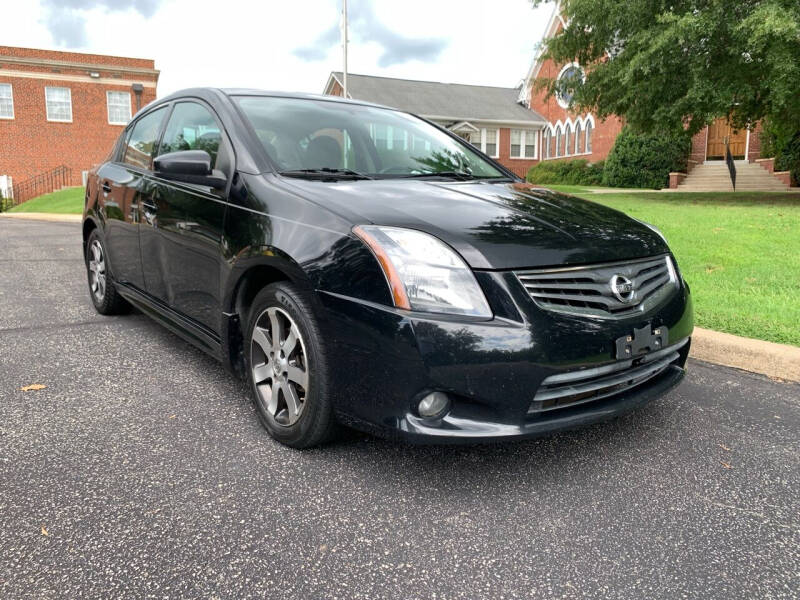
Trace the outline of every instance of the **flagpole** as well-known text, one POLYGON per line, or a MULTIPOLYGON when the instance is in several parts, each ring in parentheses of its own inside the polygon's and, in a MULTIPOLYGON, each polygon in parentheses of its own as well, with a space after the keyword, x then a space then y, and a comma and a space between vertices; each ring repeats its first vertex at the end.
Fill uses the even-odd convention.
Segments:
POLYGON ((343 35, 343 98, 348 98, 348 92, 347 76, 348 67, 347 61, 348 45, 348 28, 347 5, 347 0, 343 0, 343 28, 342 26, 343 35))

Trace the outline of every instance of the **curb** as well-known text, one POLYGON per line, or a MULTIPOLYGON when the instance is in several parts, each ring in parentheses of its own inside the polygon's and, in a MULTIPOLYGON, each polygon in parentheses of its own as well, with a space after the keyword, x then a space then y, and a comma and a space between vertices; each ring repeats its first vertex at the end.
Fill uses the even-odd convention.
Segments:
POLYGON ((793 346, 741 337, 730 334, 695 327, 693 335, 690 356, 695 359, 765 375, 771 378, 800 383, 800 347, 793 346))
POLYGON ((44 221, 57 222, 63 222, 78 223, 82 222, 82 215, 78 214, 60 214, 46 213, 24 212, 6 213, 0 213, 0 218, 19 219, 44 221))

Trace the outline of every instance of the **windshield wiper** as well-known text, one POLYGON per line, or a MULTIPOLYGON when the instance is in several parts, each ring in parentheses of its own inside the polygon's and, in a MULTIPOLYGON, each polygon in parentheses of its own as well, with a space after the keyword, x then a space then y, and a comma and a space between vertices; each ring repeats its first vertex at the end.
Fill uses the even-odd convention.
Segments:
POLYGON ((487 176, 482 178, 484 180, 491 183, 507 183, 511 182, 512 183, 516 181, 510 177, 502 176, 487 176))
POLYGON ((437 177, 444 177, 455 178, 461 180, 471 180, 477 178, 471 173, 463 171, 440 171, 438 172, 429 172, 409 174, 400 176, 402 178, 414 178, 437 177))
POLYGON ((292 177, 326 180, 330 181, 340 179, 363 180, 369 180, 374 178, 367 175, 348 169, 325 168, 301 169, 288 170, 278 171, 282 175, 292 177))
POLYGON ((465 181, 477 180, 491 182, 514 182, 512 178, 504 176, 474 175, 472 173, 461 171, 443 171, 439 172, 429 172, 404 175, 400 177, 409 178, 439 177, 450 177, 465 181))

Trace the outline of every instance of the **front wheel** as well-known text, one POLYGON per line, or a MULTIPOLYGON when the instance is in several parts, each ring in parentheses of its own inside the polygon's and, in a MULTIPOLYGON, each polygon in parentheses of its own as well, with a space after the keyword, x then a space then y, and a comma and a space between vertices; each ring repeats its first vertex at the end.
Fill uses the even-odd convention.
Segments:
POLYGON ((97 229, 91 232, 87 241, 86 258, 87 273, 91 299, 97 311, 102 315, 122 314, 129 311, 130 306, 118 293, 109 272, 106 249, 97 229))
POLYGON ((308 295, 286 282, 267 285, 256 297, 250 309, 246 339, 248 345, 245 349, 248 365, 248 374, 256 407, 263 425, 274 438, 282 443, 295 448, 305 448, 321 444, 331 437, 335 425, 328 394, 328 371, 322 338, 308 295))

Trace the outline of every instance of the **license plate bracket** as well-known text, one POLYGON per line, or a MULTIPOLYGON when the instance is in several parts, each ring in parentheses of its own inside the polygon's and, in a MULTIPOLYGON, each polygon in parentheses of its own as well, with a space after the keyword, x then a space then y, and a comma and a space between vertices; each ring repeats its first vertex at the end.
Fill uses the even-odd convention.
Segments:
POLYGON ((616 355, 616 359, 628 359, 664 348, 668 342, 668 329, 663 326, 652 328, 649 324, 641 328, 634 328, 633 334, 621 337, 615 341, 616 355))

